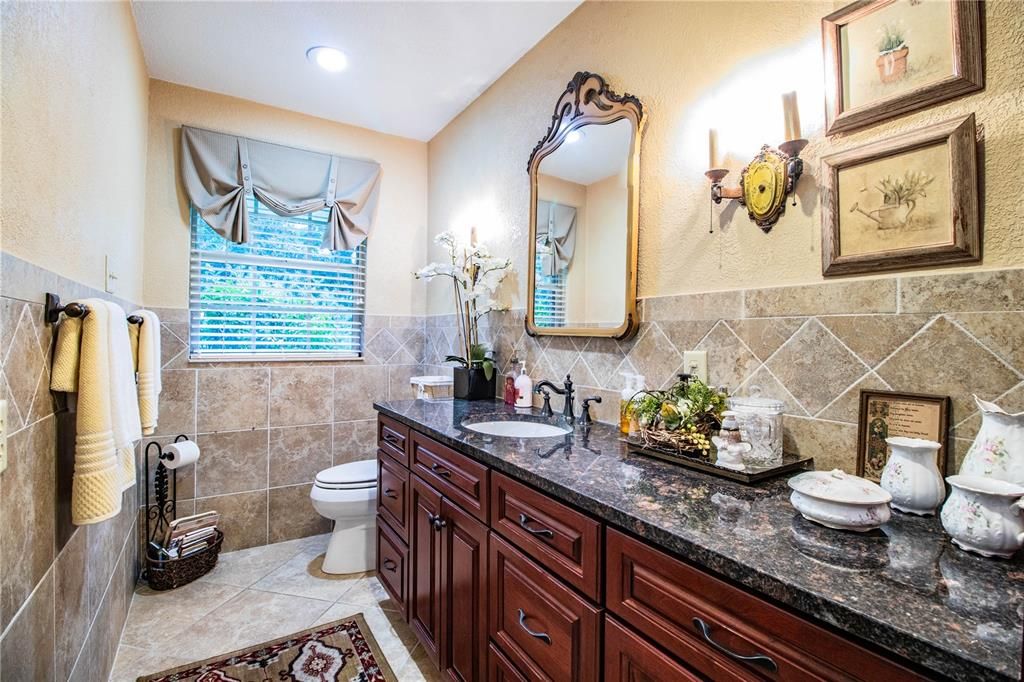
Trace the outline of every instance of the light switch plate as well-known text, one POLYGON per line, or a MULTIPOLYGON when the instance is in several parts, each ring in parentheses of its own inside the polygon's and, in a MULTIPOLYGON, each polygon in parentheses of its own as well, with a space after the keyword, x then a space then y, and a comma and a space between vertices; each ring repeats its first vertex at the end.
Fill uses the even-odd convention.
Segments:
POLYGON ((0 400, 0 474, 6 470, 8 462, 7 459, 7 442, 8 420, 8 405, 7 400, 0 400))
POLYGON ((105 292, 116 295, 118 287, 118 276, 114 270, 112 260, 110 256, 106 255, 104 260, 105 268, 105 292))
POLYGON ((683 371, 699 379, 704 383, 708 383, 708 364, 706 351, 687 351, 683 353, 683 371))

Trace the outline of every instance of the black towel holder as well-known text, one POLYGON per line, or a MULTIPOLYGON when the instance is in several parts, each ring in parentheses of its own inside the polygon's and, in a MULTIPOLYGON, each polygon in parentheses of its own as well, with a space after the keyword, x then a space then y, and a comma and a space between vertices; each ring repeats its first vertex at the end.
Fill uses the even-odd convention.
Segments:
MULTIPOLYGON (((61 300, 58 295, 51 293, 46 293, 45 308, 44 314, 46 323, 52 325, 57 323, 62 312, 68 317, 83 318, 88 315, 89 310, 88 306, 75 302, 68 303, 67 305, 61 305, 61 300)), ((127 315, 127 322, 130 324, 143 325, 143 317, 136 315, 127 315)))

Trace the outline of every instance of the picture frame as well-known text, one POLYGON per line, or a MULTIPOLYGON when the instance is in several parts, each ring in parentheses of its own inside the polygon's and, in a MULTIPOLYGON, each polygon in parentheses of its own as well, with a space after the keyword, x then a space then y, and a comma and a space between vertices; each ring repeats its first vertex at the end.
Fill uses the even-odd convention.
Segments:
POLYGON ((975 119, 972 114, 823 157, 821 172, 822 198, 822 274, 827 277, 973 262, 981 260, 981 230, 978 193, 978 175, 975 119))
POLYGON ((978 0, 948 0, 944 2, 913 0, 859 0, 821 19, 826 81, 826 134, 831 135, 865 127, 984 88, 982 24, 982 3, 978 0))
POLYGON ((889 456, 885 438, 893 436, 903 436, 921 438, 941 443, 942 447, 937 451, 937 464, 941 475, 945 476, 947 455, 949 448, 950 398, 945 396, 875 390, 861 390, 858 424, 856 475, 878 482, 889 456))

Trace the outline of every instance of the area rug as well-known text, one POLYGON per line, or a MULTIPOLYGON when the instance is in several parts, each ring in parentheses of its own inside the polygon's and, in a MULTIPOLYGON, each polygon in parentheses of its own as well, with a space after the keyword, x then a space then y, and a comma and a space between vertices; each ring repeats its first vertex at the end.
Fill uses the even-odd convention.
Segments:
POLYGON ((370 682, 398 682, 386 661, 361 613, 347 618, 311 628, 282 638, 140 678, 137 682, 333 682, 337 681, 370 682))

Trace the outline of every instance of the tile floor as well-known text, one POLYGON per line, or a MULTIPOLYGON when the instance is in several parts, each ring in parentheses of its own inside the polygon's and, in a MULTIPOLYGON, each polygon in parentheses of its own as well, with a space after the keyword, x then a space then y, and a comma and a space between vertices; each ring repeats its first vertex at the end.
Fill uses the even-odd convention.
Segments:
POLYGON ((311 562, 326 549, 327 534, 222 554, 215 570, 197 581, 171 592, 154 592, 142 584, 135 591, 111 676, 111 682, 134 682, 137 677, 242 648, 361 612, 399 682, 441 679, 373 573, 329 579, 313 576, 308 569, 311 562))

